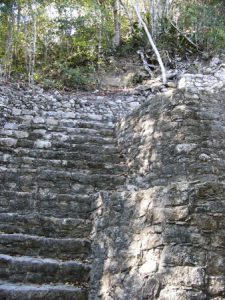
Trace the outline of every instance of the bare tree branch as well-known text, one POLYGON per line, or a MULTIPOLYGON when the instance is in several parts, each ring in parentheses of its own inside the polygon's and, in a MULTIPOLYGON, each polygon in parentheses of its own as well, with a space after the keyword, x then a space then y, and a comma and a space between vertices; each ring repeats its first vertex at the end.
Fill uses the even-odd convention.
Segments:
POLYGON ((174 28, 187 40, 190 44, 194 46, 197 50, 198 51, 200 52, 198 45, 192 41, 189 37, 185 36, 187 35, 181 31, 172 21, 168 19, 168 20, 173 27, 174 28))
POLYGON ((153 77, 153 74, 151 69, 149 65, 144 56, 144 55, 143 51, 139 50, 138 49, 137 54, 138 54, 140 55, 143 63, 143 65, 145 69, 150 76, 151 77, 153 77))

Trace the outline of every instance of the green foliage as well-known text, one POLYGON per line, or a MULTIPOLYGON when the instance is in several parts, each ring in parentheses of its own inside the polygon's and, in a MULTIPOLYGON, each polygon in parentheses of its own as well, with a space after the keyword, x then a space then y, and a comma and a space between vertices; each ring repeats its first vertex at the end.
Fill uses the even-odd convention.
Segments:
MULTIPOLYGON (((125 56, 134 54, 139 49, 148 44, 146 36, 139 24, 132 9, 131 1, 122 1, 117 14, 121 35, 121 44, 116 48, 113 41, 115 34, 115 1, 108 0, 6 0, 0 2, 0 61, 4 67, 8 69, 8 73, 16 78, 28 79, 28 70, 32 56, 34 64, 32 69, 34 81, 43 83, 47 86, 56 85, 60 86, 65 85, 76 88, 85 87, 89 85, 94 85, 93 80, 96 74, 95 70, 107 68, 107 56, 125 56), (34 18, 36 23, 36 36, 34 36, 34 18)), ((195 52, 196 48, 184 38, 186 36, 195 43, 199 51, 219 52, 225 49, 225 5, 223 0, 174 0, 166 19, 162 21, 156 42, 159 50, 168 50, 172 52, 184 53, 188 51, 195 52), (168 20, 173 21, 181 32, 177 31, 168 20)), ((149 1, 141 0, 140 5, 144 19, 150 30, 154 19, 149 8, 149 1)), ((156 11, 160 11, 160 7, 155 7, 156 11)), ((164 2, 156 1, 159 5, 164 2)))
POLYGON ((55 81, 51 79, 43 79, 42 84, 44 89, 47 90, 52 89, 56 87, 57 87, 57 85, 55 81))
POLYGON ((77 68, 72 68, 64 69, 62 73, 62 80, 64 85, 71 88, 80 88, 84 89, 91 85, 94 86, 95 84, 95 82, 91 75, 94 73, 94 69, 91 67, 75 67, 77 68))
POLYGON ((219 52, 225 50, 225 4, 222 0, 204 1, 203 0, 197 1, 192 0, 190 1, 184 1, 182 4, 177 0, 176 3, 171 11, 171 15, 169 19, 173 20, 176 13, 175 12, 179 11, 178 17, 176 21, 176 25, 182 33, 177 32, 168 22, 165 27, 166 31, 163 37, 164 41, 168 41, 178 48, 178 50, 184 51, 189 48, 193 48, 191 44, 183 37, 186 36, 197 45, 200 51, 207 51, 211 53, 219 52), (167 37, 165 36, 167 33, 167 37))
POLYGON ((131 81, 131 85, 135 85, 140 84, 143 82, 143 76, 139 73, 135 73, 131 81))

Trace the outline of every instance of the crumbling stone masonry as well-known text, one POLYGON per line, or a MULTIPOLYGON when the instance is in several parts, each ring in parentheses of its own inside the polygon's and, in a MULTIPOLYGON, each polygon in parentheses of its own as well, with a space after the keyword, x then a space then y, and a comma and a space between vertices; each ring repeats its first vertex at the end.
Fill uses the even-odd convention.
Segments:
POLYGON ((0 237, 0 299, 27 300, 46 299, 81 300, 88 298, 90 270, 92 261, 91 252, 92 213, 99 190, 112 190, 117 186, 124 183, 125 177, 122 171, 123 167, 118 149, 115 143, 114 132, 115 122, 124 112, 138 105, 131 96, 102 96, 81 94, 64 96, 59 93, 45 93, 39 89, 35 91, 24 89, 20 87, 1 85, 0 94, 0 237))
POLYGON ((221 71, 215 76, 187 75, 181 80, 178 90, 151 98, 117 124, 117 137, 120 150, 126 160, 127 174, 125 188, 121 191, 101 193, 101 205, 95 216, 95 238, 94 249, 98 260, 92 270, 97 272, 93 278, 99 275, 100 284, 98 285, 99 299, 109 300, 120 299, 152 299, 169 300, 212 299, 216 300, 225 299, 225 162, 225 83, 225 73, 221 71))
POLYGON ((140 103, 138 96, 124 95, 105 95, 45 93, 39 89, 34 92, 20 87, 0 86, 0 283, 0 300, 7 300, 60 300, 98 300, 142 300, 146 299, 175 300, 208 299, 220 300, 225 298, 225 130, 224 73, 221 69, 214 76, 186 75, 181 81, 177 90, 171 90, 140 103))

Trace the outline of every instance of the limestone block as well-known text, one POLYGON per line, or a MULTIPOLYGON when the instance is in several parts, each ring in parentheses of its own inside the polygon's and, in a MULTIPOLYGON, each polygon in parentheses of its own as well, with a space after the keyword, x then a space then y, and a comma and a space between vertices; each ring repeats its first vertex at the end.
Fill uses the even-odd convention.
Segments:
POLYGON ((142 238, 141 249, 143 250, 147 250, 155 248, 160 246, 163 245, 163 241, 161 235, 159 234, 151 234, 147 235, 144 235, 142 238))
POLYGON ((41 117, 37 117, 33 118, 33 123, 36 124, 41 124, 45 123, 45 119, 41 117))
POLYGON ((209 288, 208 288, 210 295, 215 297, 216 296, 220 296, 224 297, 225 295, 225 276, 210 276, 209 279, 209 288))
POLYGON ((176 145, 176 150, 178 154, 183 153, 189 154, 192 151, 197 148, 197 144, 189 144, 183 143, 185 144, 180 144, 176 145))
POLYGON ((46 123, 47 121, 47 124, 55 126, 58 125, 58 120, 54 118, 47 118, 46 123))
POLYGON ((14 116, 18 116, 21 115, 21 109, 14 108, 12 109, 12 113, 14 116))
POLYGON ((206 265, 206 250, 204 251, 197 247, 193 248, 192 246, 188 246, 184 244, 185 245, 171 245, 165 246, 162 252, 160 259, 160 266, 164 267, 169 266, 181 266, 200 265, 206 265))
POLYGON ((51 147, 51 142, 43 140, 40 140, 36 141, 34 145, 36 148, 47 149, 51 147))
POLYGON ((17 143, 17 139, 9 138, 0 138, 0 145, 3 146, 11 147, 15 147, 17 143))
POLYGON ((150 274, 151 273, 156 272, 158 268, 158 264, 157 261, 153 260, 149 260, 147 261, 140 267, 139 272, 141 275, 145 276, 150 274))
POLYGON ((27 124, 31 124, 32 119, 33 121, 33 116, 31 115, 24 115, 23 117, 22 124, 29 125, 27 124))
POLYGON ((18 124, 14 123, 7 123, 4 125, 4 129, 17 130, 18 128, 18 124))
POLYGON ((178 267, 168 268, 164 268, 159 270, 160 272, 160 276, 162 284, 170 286, 171 285, 183 287, 191 287, 196 288, 203 287, 205 282, 205 269, 202 267, 176 266, 178 267))
POLYGON ((206 300, 208 299, 206 294, 203 293, 205 292, 199 291, 191 291, 187 289, 186 290, 182 288, 176 287, 172 287, 168 286, 161 291, 158 299, 161 300, 186 300, 195 299, 202 300, 206 300))
POLYGON ((65 119, 74 119, 75 117, 75 113, 73 112, 63 112, 62 114, 62 118, 65 119))
MULTIPOLYGON (((212 238, 212 246, 215 248, 219 248, 220 250, 220 248, 224 249, 225 247, 225 231, 223 226, 222 229, 223 230, 218 230, 218 231, 211 234, 212 238)), ((222 223, 221 225, 223 225, 222 223)))
POLYGON ((4 129, 0 129, 0 135, 5 136, 12 136, 13 134, 13 130, 4 129))
POLYGON ((166 208, 154 208, 153 211, 153 222, 155 223, 159 223, 165 221, 177 221, 182 220, 188 217, 189 211, 188 207, 186 206, 178 206, 180 207, 166 208))
POLYGON ((103 119, 102 115, 98 114, 89 113, 88 112, 87 117, 92 120, 101 121, 103 119))
POLYGON ((202 153, 201 155, 200 153, 199 159, 202 161, 206 162, 211 160, 210 156, 204 153, 202 153))
POLYGON ((28 132, 24 131, 15 131, 14 135, 18 138, 27 138, 29 136, 28 132))
POLYGON ((214 276, 222 276, 224 275, 225 257, 224 253, 224 249, 216 249, 213 251, 208 251, 208 257, 207 266, 208 273, 214 276))

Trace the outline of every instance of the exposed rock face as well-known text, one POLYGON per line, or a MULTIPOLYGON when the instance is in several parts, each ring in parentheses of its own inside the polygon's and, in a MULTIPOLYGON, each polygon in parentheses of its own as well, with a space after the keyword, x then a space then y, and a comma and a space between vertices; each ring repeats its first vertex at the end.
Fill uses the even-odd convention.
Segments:
POLYGON ((79 299, 102 300, 158 299, 162 300, 225 299, 225 229, 225 203, 224 162, 225 156, 224 79, 222 70, 215 77, 186 75, 179 85, 180 89, 150 98, 138 107, 140 101, 138 97, 115 95, 102 96, 81 94, 64 96, 60 94, 26 91, 1 87, 0 104, 0 232, 0 299, 14 300, 41 299, 79 299))
POLYGON ((126 190, 101 194, 102 205, 96 215, 95 228, 96 232, 95 247, 98 260, 94 269, 100 279, 99 292, 99 299, 158 299, 162 300, 207 299, 225 299, 225 251, 224 247, 225 187, 224 181, 225 163, 225 121, 224 82, 223 77, 201 76, 186 75, 180 85, 180 90, 154 97, 119 122, 117 136, 120 148, 126 159, 127 171, 126 190), (102 252, 102 261, 98 258, 102 252))

